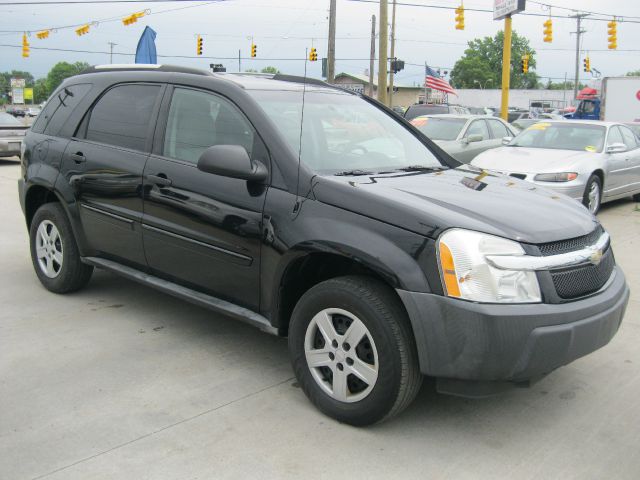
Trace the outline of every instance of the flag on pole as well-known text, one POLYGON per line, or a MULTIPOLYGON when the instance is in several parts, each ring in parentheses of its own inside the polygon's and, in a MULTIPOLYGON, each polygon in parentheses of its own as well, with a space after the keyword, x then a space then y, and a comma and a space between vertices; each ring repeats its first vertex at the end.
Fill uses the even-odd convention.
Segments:
POLYGON ((135 63, 140 64, 157 64, 157 59, 156 48, 155 44, 156 32, 148 26, 146 26, 141 36, 137 46, 135 59, 135 63))
POLYGON ((444 92, 453 94, 457 96, 457 94, 455 91, 447 81, 443 79, 439 73, 431 68, 425 64, 425 87, 444 92))

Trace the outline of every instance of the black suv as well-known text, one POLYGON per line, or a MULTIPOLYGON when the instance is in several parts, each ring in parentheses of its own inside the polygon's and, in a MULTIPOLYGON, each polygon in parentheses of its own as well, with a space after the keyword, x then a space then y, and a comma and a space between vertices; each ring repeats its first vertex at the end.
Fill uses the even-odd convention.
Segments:
POLYGON ((198 70, 166 66, 95 67, 62 83, 26 136, 19 192, 30 235, 32 262, 41 283, 52 292, 67 293, 85 286, 95 267, 106 269, 165 292, 250 323, 270 333, 288 337, 292 364, 302 389, 320 410, 341 421, 361 426, 396 415, 414 399, 424 375, 436 377, 440 392, 470 396, 481 395, 535 379, 608 343, 619 327, 630 294, 623 273, 615 264, 608 235, 590 213, 576 201, 514 179, 458 164, 407 122, 373 100, 317 81, 279 75, 214 74, 198 70))

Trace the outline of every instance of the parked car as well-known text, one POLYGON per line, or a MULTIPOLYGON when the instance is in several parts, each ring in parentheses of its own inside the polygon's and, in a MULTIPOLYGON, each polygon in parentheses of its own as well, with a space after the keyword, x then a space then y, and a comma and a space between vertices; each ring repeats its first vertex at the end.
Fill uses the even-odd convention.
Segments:
POLYGON ((501 146, 503 137, 514 137, 518 131, 500 119, 490 116, 482 117, 475 115, 430 115, 413 118, 410 122, 422 132, 457 160, 464 163, 468 163, 480 153, 493 148, 501 146))
POLYGON ((26 114, 27 116, 31 117, 35 117, 40 114, 41 110, 40 108, 36 107, 31 107, 27 109, 26 114))
POLYGON ((460 115, 470 114, 469 110, 465 107, 456 105, 440 104, 415 104, 408 107, 404 114, 405 120, 410 120, 419 116, 441 114, 462 114, 460 115))
POLYGON ((29 127, 25 125, 10 114, 4 112, 0 112, 0 157, 20 156, 21 152, 21 144, 26 132, 29 127))
POLYGON ((6 112, 14 117, 25 117, 26 113, 27 112, 23 109, 15 107, 10 107, 6 109, 6 112))
POLYGON ((539 122, 529 127, 506 145, 476 157, 472 164, 484 169, 500 172, 533 182, 538 185, 567 195, 582 202, 593 214, 597 213, 602 203, 630 196, 640 201, 640 140, 626 125, 607 122, 576 120, 539 122))
POLYGON ((624 276, 615 261, 607 232, 587 210, 572 200, 524 182, 461 165, 389 109, 360 95, 311 79, 281 75, 261 76, 215 73, 181 66, 98 66, 62 82, 26 136, 19 194, 29 233, 33 267, 40 282, 52 292, 65 293, 85 287, 96 266, 288 338, 290 358, 301 389, 320 410, 342 422, 364 426, 396 415, 414 400, 424 375, 436 376, 439 391, 471 397, 540 377, 606 344, 617 331, 630 294, 624 276))

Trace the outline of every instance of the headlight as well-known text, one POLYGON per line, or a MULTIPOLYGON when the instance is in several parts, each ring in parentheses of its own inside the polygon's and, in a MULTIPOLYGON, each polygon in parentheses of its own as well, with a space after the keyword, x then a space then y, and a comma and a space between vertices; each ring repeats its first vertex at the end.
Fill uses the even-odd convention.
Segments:
POLYGON ((574 180, 578 177, 578 174, 574 172, 567 172, 565 173, 548 173, 538 174, 534 177, 534 181, 557 182, 566 182, 574 180))
POLYGON ((526 255, 520 243, 492 235, 460 229, 451 229, 442 234, 438 242, 438 257, 441 276, 446 295, 473 301, 492 303, 532 303, 541 301, 540 288, 534 271, 515 271, 496 268, 488 264, 485 255, 526 255))

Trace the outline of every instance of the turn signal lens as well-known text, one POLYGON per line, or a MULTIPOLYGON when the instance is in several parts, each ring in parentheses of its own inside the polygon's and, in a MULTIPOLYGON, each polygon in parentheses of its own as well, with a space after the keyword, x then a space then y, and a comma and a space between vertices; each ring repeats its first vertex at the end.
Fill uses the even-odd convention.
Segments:
POLYGON ((454 297, 460 297, 460 290, 454 264, 453 257, 449 248, 447 245, 441 242, 440 245, 440 264, 446 291, 446 295, 454 297))
POLYGON ((534 181, 557 182, 566 182, 574 180, 578 177, 578 174, 574 172, 566 172, 564 173, 548 173, 538 174, 534 177, 534 181))

